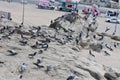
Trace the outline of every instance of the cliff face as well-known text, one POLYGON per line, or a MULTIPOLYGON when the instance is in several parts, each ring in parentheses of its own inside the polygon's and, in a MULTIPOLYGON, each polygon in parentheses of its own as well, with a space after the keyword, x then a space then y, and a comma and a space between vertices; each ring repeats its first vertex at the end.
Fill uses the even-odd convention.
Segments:
MULTIPOLYGON (((72 14, 67 14, 60 17, 59 17, 53 21, 50 22, 52 23, 48 26, 43 25, 39 26, 25 26, 17 24, 11 21, 3 20, 1 20, 0 24, 0 62, 1 60, 0 67, 0 74, 1 72, 0 79, 3 80, 16 80, 17 76, 21 73, 19 73, 20 65, 23 63, 25 63, 27 67, 25 72, 21 74, 23 75, 23 80, 66 80, 69 75, 75 71, 77 76, 74 80, 120 80, 120 69, 116 69, 111 66, 109 66, 104 63, 111 62, 112 62, 115 58, 119 60, 119 54, 120 42, 110 38, 114 36, 108 34, 97 32, 98 26, 97 17, 94 17, 90 15, 85 15, 87 16, 82 17, 75 13, 70 13, 72 14), (41 58, 42 57, 43 59, 42 64, 41 62, 39 66, 34 65, 35 62, 36 64, 37 58, 41 58), (8 51, 9 50, 14 50, 17 54, 13 56, 12 57, 8 51), (52 65, 52 69, 47 73, 45 72, 48 65, 52 65), (37 52, 37 53, 33 58, 29 58, 29 54, 35 53, 33 52, 37 52), (103 65, 99 60, 100 60, 104 61, 103 65), (45 47, 46 43, 48 46, 48 48, 45 47), (39 52, 42 50, 44 52, 39 52)), ((119 63, 115 62, 117 66, 119 63)))

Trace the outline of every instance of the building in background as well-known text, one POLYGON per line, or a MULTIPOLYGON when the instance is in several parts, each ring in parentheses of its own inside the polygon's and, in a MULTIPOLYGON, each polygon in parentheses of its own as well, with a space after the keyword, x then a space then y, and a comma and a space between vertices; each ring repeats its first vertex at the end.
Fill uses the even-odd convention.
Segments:
POLYGON ((97 7, 106 7, 115 8, 119 8, 120 6, 120 0, 80 0, 80 3, 83 4, 91 5, 95 4, 99 6, 97 7))

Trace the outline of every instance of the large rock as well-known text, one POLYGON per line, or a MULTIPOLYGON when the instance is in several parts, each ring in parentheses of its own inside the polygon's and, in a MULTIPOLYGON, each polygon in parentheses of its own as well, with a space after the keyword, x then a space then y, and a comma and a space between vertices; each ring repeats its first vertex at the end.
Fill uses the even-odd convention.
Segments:
POLYGON ((94 43, 90 45, 90 48, 94 51, 100 52, 102 49, 102 45, 100 44, 96 44, 94 43))
POLYGON ((109 73, 105 73, 104 76, 107 80, 119 80, 120 78, 120 73, 112 72, 107 72, 109 73))

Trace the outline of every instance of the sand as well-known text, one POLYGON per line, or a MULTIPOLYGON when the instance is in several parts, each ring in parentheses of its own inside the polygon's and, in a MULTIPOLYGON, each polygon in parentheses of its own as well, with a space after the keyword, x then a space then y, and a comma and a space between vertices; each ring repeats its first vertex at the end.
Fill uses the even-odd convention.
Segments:
MULTIPOLYGON (((5 65, 0 65, 0 80, 16 80, 17 76, 19 75, 18 70, 20 64, 24 62, 27 64, 27 69, 26 73, 22 74, 24 75, 23 80, 65 80, 70 73, 70 69, 75 70, 77 70, 77 67, 76 69, 75 64, 80 63, 82 63, 82 61, 86 61, 86 64, 92 64, 87 60, 89 59, 97 64, 97 63, 100 64, 114 68, 120 70, 120 47, 119 47, 112 52, 110 52, 111 54, 111 56, 104 56, 104 54, 95 52, 92 53, 94 53, 96 57, 94 58, 88 55, 88 50, 82 50, 78 51, 78 52, 71 49, 72 46, 69 44, 63 46, 59 45, 54 42, 50 43, 50 49, 49 49, 43 54, 35 56, 35 58, 34 59, 30 59, 28 58, 28 54, 33 52, 36 51, 32 49, 28 46, 20 46, 18 43, 18 42, 17 38, 21 36, 18 35, 16 35, 14 36, 12 41, 6 40, 4 41, 6 42, 1 41, 0 44, 1 48, 0 46, 0 60, 2 60, 6 62, 5 65), (44 69, 36 70, 34 65, 31 64, 34 62, 36 62, 36 58, 40 58, 38 57, 45 57, 45 61, 42 63, 45 65, 51 64, 57 68, 57 71, 47 75, 46 74, 44 71, 44 69), (4 55, 4 52, 9 49, 14 48, 12 47, 16 47, 18 49, 14 49, 19 53, 18 56, 12 57, 11 57, 4 55)), ((36 25, 34 26, 41 25, 49 25, 51 20, 53 20, 58 17, 64 15, 62 14, 66 14, 66 12, 62 12, 53 10, 49 10, 37 9, 36 5, 28 4, 26 4, 25 7, 25 25, 36 25)), ((0 10, 3 11, 11 12, 13 21, 19 23, 21 23, 22 9, 22 4, 18 3, 9 3, 0 1, 0 10)), ((112 29, 107 33, 111 34, 114 30, 115 24, 105 22, 105 18, 101 17, 98 18, 99 27, 98 32, 103 32, 105 29, 105 27, 110 26, 112 29)), ((90 75, 87 75, 86 71, 85 73, 88 77, 84 80, 90 79, 88 80, 96 80, 92 78, 91 79, 90 75)), ((117 34, 115 35, 120 35, 120 28, 118 24, 117 34)), ((36 42, 34 40, 30 42, 32 43, 36 42)), ((80 69, 81 73, 83 72, 80 69)), ((83 16, 82 14, 79 15, 83 16)), ((107 39, 106 40, 107 42, 107 39)), ((79 68, 78 70, 79 71, 79 68)))

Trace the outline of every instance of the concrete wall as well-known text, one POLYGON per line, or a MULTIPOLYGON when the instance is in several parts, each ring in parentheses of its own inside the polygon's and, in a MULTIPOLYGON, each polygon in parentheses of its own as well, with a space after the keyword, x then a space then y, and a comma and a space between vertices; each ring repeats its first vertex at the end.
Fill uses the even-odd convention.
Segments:
POLYGON ((3 16, 7 19, 10 19, 11 17, 11 13, 9 12, 0 11, 0 19, 2 15, 3 16))

